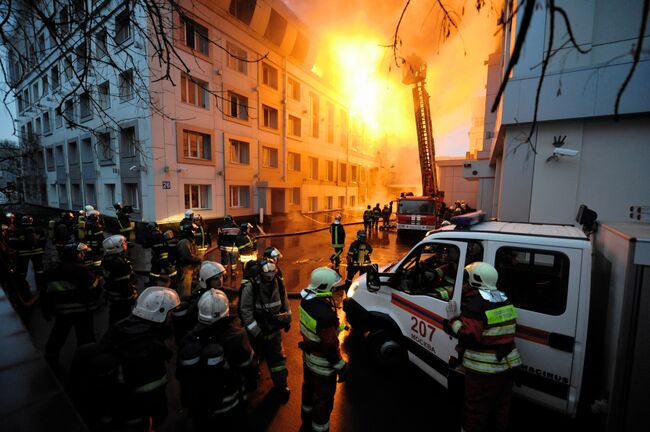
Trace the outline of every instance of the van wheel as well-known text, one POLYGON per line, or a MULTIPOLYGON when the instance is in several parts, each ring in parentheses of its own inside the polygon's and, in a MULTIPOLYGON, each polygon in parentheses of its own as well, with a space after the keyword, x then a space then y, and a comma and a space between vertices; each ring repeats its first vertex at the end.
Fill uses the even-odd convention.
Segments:
POLYGON ((385 368, 391 369, 403 363, 406 357, 406 352, 394 332, 384 329, 379 329, 369 334, 368 339, 371 348, 380 365, 385 368))

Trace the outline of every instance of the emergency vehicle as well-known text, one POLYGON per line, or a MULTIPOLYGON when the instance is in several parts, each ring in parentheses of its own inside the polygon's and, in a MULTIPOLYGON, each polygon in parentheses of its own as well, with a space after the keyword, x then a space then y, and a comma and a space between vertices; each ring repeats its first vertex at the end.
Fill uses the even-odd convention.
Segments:
MULTIPOLYGON (((589 322, 592 269, 592 241, 582 230, 574 226, 484 221, 482 211, 452 218, 452 224, 431 232, 405 256, 396 262, 372 270, 354 281, 348 291, 343 307, 352 329, 367 332, 369 342, 379 361, 393 366, 406 357, 446 388, 450 374, 462 360, 455 348, 458 341, 442 330, 448 302, 452 300, 462 307, 461 299, 464 267, 471 262, 486 261, 499 271, 498 288, 506 293, 518 310, 516 341, 523 363, 519 376, 520 386, 515 386, 514 392, 532 401, 571 416, 576 415, 583 387, 589 322)), ((645 281, 627 282, 629 286, 612 287, 626 299, 599 298, 597 326, 600 332, 609 321, 615 331, 599 344, 594 358, 609 360, 594 370, 598 376, 589 379, 590 388, 599 380, 600 391, 593 391, 589 405, 598 397, 611 396, 605 405, 618 401, 613 399, 615 377, 632 362, 618 355, 634 344, 630 337, 643 322, 637 319, 636 324, 625 325, 626 315, 621 312, 636 302, 634 292, 643 292, 641 284, 649 284, 650 276, 647 271, 645 281)), ((613 235, 616 231, 603 228, 601 238, 609 244, 601 247, 610 262, 609 274, 599 273, 598 280, 602 285, 632 271, 634 262, 650 266, 650 224, 640 224, 648 243, 641 243, 631 236, 613 235), (647 254, 636 260, 634 250, 643 244, 647 254), (612 247, 615 238, 621 245, 612 247), (627 245, 627 252, 620 251, 627 245)), ((622 387, 618 393, 631 392, 622 387)))
POLYGON ((396 214, 397 222, 397 228, 398 232, 404 230, 429 231, 436 228, 437 214, 439 205, 438 200, 432 197, 428 197, 402 196, 397 201, 397 210, 396 214))

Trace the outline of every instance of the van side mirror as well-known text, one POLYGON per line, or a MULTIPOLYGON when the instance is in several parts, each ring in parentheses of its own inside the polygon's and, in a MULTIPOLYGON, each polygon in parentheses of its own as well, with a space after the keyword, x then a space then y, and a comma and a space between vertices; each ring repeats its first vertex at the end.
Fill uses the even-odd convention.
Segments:
POLYGON ((379 273, 377 264, 372 264, 367 272, 366 277, 366 286, 369 292, 378 292, 381 286, 379 273))

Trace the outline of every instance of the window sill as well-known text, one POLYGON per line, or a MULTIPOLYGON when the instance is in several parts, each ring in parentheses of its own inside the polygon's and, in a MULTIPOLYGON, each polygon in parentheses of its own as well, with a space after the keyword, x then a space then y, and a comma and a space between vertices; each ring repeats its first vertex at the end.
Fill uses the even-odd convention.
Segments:
POLYGON ((115 164, 116 163, 112 160, 99 160, 99 162, 98 162, 100 166, 114 166, 115 164))
POLYGON ((271 133, 278 134, 280 133, 279 128, 273 128, 261 125, 260 124, 259 128, 261 131, 265 131, 271 133))
POLYGON ((251 124, 250 119, 246 119, 246 120, 235 117, 229 115, 224 112, 224 119, 232 122, 247 126, 251 126, 251 124))
POLYGON ((180 157, 178 159, 178 163, 196 165, 210 166, 214 166, 215 164, 214 160, 208 159, 196 159, 180 157))

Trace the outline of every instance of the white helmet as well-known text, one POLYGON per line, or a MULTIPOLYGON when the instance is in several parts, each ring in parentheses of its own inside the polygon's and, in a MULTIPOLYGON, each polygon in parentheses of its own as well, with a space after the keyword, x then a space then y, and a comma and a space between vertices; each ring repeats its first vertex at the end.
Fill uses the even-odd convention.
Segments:
POLYGON ((85 212, 87 213, 91 211, 95 210, 93 206, 91 205, 86 205, 84 208, 85 212))
POLYGON ((216 289, 211 289, 202 294, 198 302, 198 321, 203 324, 211 324, 229 315, 229 302, 227 296, 223 291, 216 289))
POLYGON ((342 280, 341 276, 337 272, 330 268, 324 267, 319 267, 312 271, 308 288, 307 289, 312 291, 315 293, 322 293, 328 295, 332 293, 333 289, 341 284, 342 280))
POLYGON ((260 261, 260 272, 261 276, 264 281, 268 282, 272 281, 275 277, 277 273, 277 267, 273 259, 267 258, 260 261))
POLYGON ((210 261, 204 261, 201 265, 199 273, 199 286, 203 289, 207 288, 208 282, 211 279, 217 277, 221 279, 226 270, 225 270, 224 266, 219 263, 210 261))
POLYGON ((113 235, 103 240, 102 246, 106 255, 110 255, 117 254, 124 252, 127 248, 127 243, 125 237, 121 235, 113 235))
POLYGON ((145 289, 140 295, 132 312, 133 315, 149 321, 160 323, 165 321, 169 312, 180 306, 180 299, 178 295, 174 290, 167 288, 153 286, 145 289))
POLYGON ((187 218, 191 219, 193 215, 193 210, 189 209, 187 210, 186 210, 184 214, 186 218, 187 218))
POLYGON ((465 267, 465 271, 467 272, 468 280, 469 285, 475 288, 490 291, 498 290, 496 285, 498 278, 498 272, 491 264, 479 261, 470 264, 465 267))

